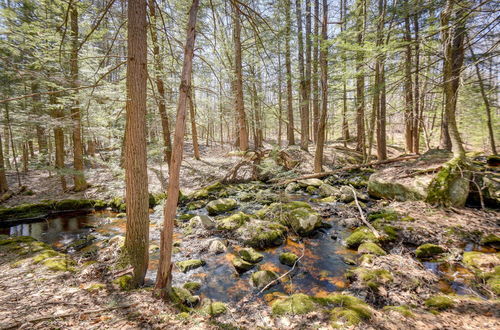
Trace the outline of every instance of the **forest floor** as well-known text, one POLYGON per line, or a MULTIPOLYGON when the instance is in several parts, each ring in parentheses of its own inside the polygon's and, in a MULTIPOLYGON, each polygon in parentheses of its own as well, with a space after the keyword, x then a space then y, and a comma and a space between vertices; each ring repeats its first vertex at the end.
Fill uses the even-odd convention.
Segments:
MULTIPOLYGON (((367 213, 383 210, 394 210, 399 217, 383 224, 397 228, 398 240, 383 247, 389 254, 375 257, 352 268, 353 273, 361 269, 389 271, 393 278, 389 281, 380 280, 376 287, 368 285, 358 276, 351 279, 342 292, 353 295, 367 302, 372 318, 356 326, 340 323, 343 327, 365 329, 500 329, 500 304, 498 298, 484 284, 477 269, 465 266, 461 260, 464 251, 487 252, 489 259, 481 267, 498 270, 500 256, 497 250, 477 244, 481 237, 489 234, 500 235, 498 211, 467 208, 446 210, 432 207, 422 202, 404 202, 372 200, 365 209, 367 213), (425 243, 439 244, 447 250, 445 257, 433 266, 415 258, 415 247, 425 243), (424 300, 439 294, 445 295, 452 300, 451 306, 434 308, 426 307, 424 300), (394 308, 386 306, 406 306, 403 308, 394 308)), ((80 254, 68 255, 57 252, 49 252, 51 258, 57 261, 52 270, 34 261, 41 250, 46 254, 47 247, 29 240, 12 243, 0 239, 0 329, 23 328, 59 328, 92 329, 102 328, 237 329, 271 328, 275 329, 310 328, 327 329, 340 325, 332 321, 333 311, 320 307, 304 315, 273 316, 269 305, 281 295, 270 295, 258 300, 253 293, 234 303, 227 303, 227 313, 214 317, 196 309, 186 314, 170 304, 161 303, 153 294, 152 286, 124 292, 113 281, 124 273, 113 268, 120 240, 112 240, 100 247, 100 258, 92 261, 80 254)), ((8 206, 48 199, 80 198, 107 199, 123 194, 123 175, 120 169, 100 166, 88 171, 87 177, 92 186, 87 191, 78 193, 61 192, 58 177, 48 177, 46 171, 33 171, 23 177, 23 183, 36 194, 29 196, 15 196, 2 206, 8 206)), ((223 156, 229 151, 216 148, 202 148, 202 161, 193 159, 188 146, 187 158, 182 167, 181 191, 188 193, 220 179, 239 161, 240 157, 223 156)), ((192 232, 175 230, 181 239, 179 247, 183 258, 206 254, 204 245, 212 239, 213 232, 199 227, 192 232)), ((354 228, 362 225, 356 208, 345 205, 336 205, 319 210, 323 215, 329 212, 329 219, 338 225, 354 228)), ((161 179, 157 168, 150 168, 150 187, 153 192, 162 191, 161 179)), ((327 164, 347 158, 348 151, 340 153, 331 148, 326 150, 327 164)), ((304 160, 300 166, 300 173, 311 173, 313 154, 303 154, 304 160)), ((153 237, 159 233, 159 220, 152 215, 156 222, 152 227, 153 237)), ((13 173, 9 171, 9 181, 16 182, 13 173)), ((229 245, 237 245, 236 241, 229 238, 229 245)), ((298 267, 308 267, 306 262, 298 267)))

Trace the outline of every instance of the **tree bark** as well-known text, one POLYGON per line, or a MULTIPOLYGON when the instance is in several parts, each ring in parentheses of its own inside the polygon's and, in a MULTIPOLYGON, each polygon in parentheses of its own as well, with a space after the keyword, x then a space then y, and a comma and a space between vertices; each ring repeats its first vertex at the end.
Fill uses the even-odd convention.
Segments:
POLYGON ((186 111, 187 99, 191 91, 192 62, 193 60, 195 39, 196 35, 196 18, 199 4, 199 0, 193 0, 189 13, 189 19, 187 29, 187 37, 184 52, 184 58, 179 95, 179 99, 177 107, 177 114, 173 148, 173 155, 170 171, 170 178, 167 195, 168 196, 164 207, 164 223, 161 236, 160 251, 160 258, 156 283, 156 289, 160 291, 161 296, 165 298, 171 287, 172 273, 171 275, 172 264, 171 260, 172 256, 174 220, 176 212, 179 194, 179 182, 180 168, 183 155, 183 150, 186 120, 186 111))
POLYGON ((365 132, 365 101, 364 90, 365 86, 364 67, 364 55, 362 50, 364 43, 364 33, 365 25, 366 5, 365 0, 357 0, 356 26, 357 34, 357 42, 360 49, 356 53, 356 117, 357 137, 356 150, 363 154, 363 159, 366 159, 365 132))
POLYGON ((307 89, 307 80, 305 75, 304 62, 304 48, 303 39, 302 16, 301 0, 296 0, 297 31, 298 45, 298 65, 300 80, 300 106, 301 128, 301 141, 300 146, 302 150, 307 151, 309 142, 309 125, 308 121, 309 117, 309 103, 307 89))
POLYGON ((415 60, 414 99, 414 105, 412 131, 413 135, 412 139, 413 145, 413 152, 419 155, 420 139, 420 125, 421 121, 420 86, 419 80, 420 70, 420 55, 419 22, 419 18, 418 11, 415 11, 413 18, 415 34, 415 60))
POLYGON ((200 155, 199 148, 197 131, 196 122, 196 113, 193 99, 194 97, 194 91, 192 91, 189 96, 189 109, 190 113, 191 131, 194 155, 195 159, 200 160, 200 155))
MULTIPOLYGON (((81 117, 78 96, 78 92, 75 90, 73 97, 73 104, 71 108, 72 130, 73 146, 74 176, 73 174, 74 186, 74 191, 84 191, 88 186, 84 176, 83 146, 81 132, 81 117)), ((77 1, 72 1, 70 5, 71 45, 70 65, 71 83, 72 88, 79 88, 79 77, 78 54, 80 44, 78 38, 79 34, 77 1)))
POLYGON ((320 117, 319 100, 318 66, 319 58, 319 0, 314 0, 314 31, 312 37, 314 38, 313 55, 312 78, 312 95, 313 129, 313 140, 316 144, 317 140, 317 136, 320 117))
POLYGON ((164 160, 169 167, 172 154, 171 136, 170 131, 170 126, 166 107, 164 82, 162 78, 163 70, 163 66, 158 38, 157 29, 156 4, 154 0, 149 0, 151 34, 151 38, 153 46, 153 51, 155 74, 155 81, 158 92, 158 110, 160 115, 164 148, 164 160))
POLYGON ((291 58, 290 42, 291 36, 291 9, 290 0, 285 0, 286 23, 285 34, 285 62, 286 70, 287 92, 287 135, 288 145, 295 145, 294 130, 294 119, 293 108, 292 81, 291 58))
POLYGON ((443 85, 445 101, 445 116, 448 127, 452 149, 455 157, 461 158, 465 158, 465 150, 463 146, 456 121, 456 105, 458 97, 459 79, 464 57, 465 19, 463 16, 466 10, 461 5, 458 10, 454 10, 455 0, 447 0, 446 5, 441 15, 442 35, 444 61, 443 66, 443 85))
POLYGON ((308 143, 309 139, 314 140, 314 136, 310 135, 312 129, 311 124, 310 112, 311 94, 311 76, 312 62, 311 53, 312 49, 311 18, 311 9, 312 5, 311 0, 305 0, 305 7, 306 11, 305 20, 305 45, 306 43, 305 52, 305 73, 306 89, 307 111, 307 131, 308 143))
MULTIPOLYGON (((38 151, 40 155, 45 155, 46 157, 47 151, 47 140, 45 130, 41 125, 37 123, 35 127, 36 131, 36 135, 38 147, 38 151)), ((34 94, 32 98, 33 106, 33 113, 37 115, 41 115, 41 108, 40 110, 41 102, 41 96, 37 93, 39 93, 39 85, 37 81, 33 81, 31 85, 32 94, 34 94)))
POLYGON ((241 27, 239 6, 237 0, 232 0, 231 3, 233 14, 233 39, 235 51, 234 67, 235 73, 235 82, 234 86, 235 98, 235 107, 237 112, 238 118, 239 142, 239 146, 240 150, 245 151, 249 148, 247 125, 244 105, 243 90, 242 56, 241 43, 241 27))
MULTIPOLYGON (((346 78, 347 72, 347 60, 346 51, 342 49, 342 66, 343 80, 342 78, 343 86, 342 113, 342 135, 344 142, 344 146, 347 147, 347 142, 350 138, 349 129, 347 118, 347 76, 346 78)), ((347 8, 346 0, 341 0, 341 22, 342 20, 341 29, 341 33, 345 32, 347 24, 346 20, 347 8)))
POLYGON ((53 107, 52 114, 51 114, 57 123, 53 130, 54 137, 55 153, 55 167, 56 171, 60 177, 60 180, 62 191, 67 191, 67 184, 66 179, 64 174, 65 166, 64 139, 63 123, 64 115, 64 111, 58 102, 58 94, 49 94, 49 104, 53 107))
POLYGON ((405 95, 405 118, 404 116, 405 124, 405 148, 407 153, 413 153, 413 116, 414 114, 412 82, 412 50, 411 41, 409 4, 407 0, 405 8, 407 12, 404 19, 405 23, 405 30, 404 39, 406 43, 405 52, 405 61, 404 65, 405 69, 405 81, 404 85, 405 95))
POLYGON ((135 288, 143 284, 148 265, 149 256, 148 252, 149 240, 149 217, 148 210, 149 206, 147 164, 147 152, 146 137, 147 133, 146 122, 147 43, 146 1, 138 0, 128 0, 128 20, 127 24, 128 34, 127 45, 128 49, 127 64, 127 79, 126 83, 127 91, 125 144, 125 169, 127 228, 126 233, 125 246, 128 257, 133 269, 133 279, 132 284, 135 288))
POLYGON ((317 174, 323 171, 323 152, 325 140, 325 133, 327 113, 328 103, 328 65, 327 60, 328 54, 328 50, 326 42, 327 40, 328 8, 327 0, 323 0, 323 17, 322 26, 320 58, 321 76, 321 81, 322 103, 320 119, 318 128, 317 141, 314 162, 314 170, 317 174))
POLYGON ((3 152, 2 137, 0 133, 0 194, 2 194, 8 191, 8 183, 6 177, 4 162, 4 156, 3 152))

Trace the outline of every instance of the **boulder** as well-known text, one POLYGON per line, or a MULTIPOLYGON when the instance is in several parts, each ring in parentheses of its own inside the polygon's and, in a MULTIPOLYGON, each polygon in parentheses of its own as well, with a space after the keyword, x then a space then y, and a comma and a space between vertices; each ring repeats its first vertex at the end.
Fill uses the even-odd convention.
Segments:
POLYGON ((425 259, 431 258, 444 252, 445 252, 445 249, 438 245, 428 243, 420 246, 415 250, 415 254, 418 258, 425 259))
POLYGON ((282 245, 285 240, 287 231, 283 225, 263 220, 251 219, 238 229, 237 228, 236 234, 243 243, 254 248, 263 248, 282 245))
POLYGON ((227 248, 223 241, 219 239, 215 239, 211 241, 209 246, 208 249, 209 252, 214 254, 218 254, 226 252, 227 248))
POLYGON ((192 295, 190 291, 186 289, 185 288, 173 287, 169 294, 169 295, 171 299, 174 303, 181 304, 189 307, 193 307, 197 305, 200 301, 200 297, 198 296, 192 295))
POLYGON ((258 289, 262 289, 270 283, 278 278, 278 274, 272 271, 268 270, 261 270, 263 271, 258 271, 252 274, 250 281, 252 285, 258 289))
POLYGON ((242 212, 238 212, 228 217, 221 219, 217 221, 217 229, 230 231, 235 230, 242 226, 244 223, 250 219, 250 217, 246 214, 242 212))
POLYGON ((256 263, 261 261, 264 257, 261 253, 259 253, 252 248, 246 248, 239 250, 239 254, 242 259, 248 262, 252 263, 256 263))
POLYGON ((231 198, 222 198, 209 202, 206 207, 206 208, 210 216, 211 215, 215 215, 229 211, 235 209, 237 206, 237 201, 231 198))
POLYGON ((213 302, 208 304, 203 307, 203 311, 211 316, 217 316, 222 314, 226 312, 227 310, 227 308, 225 304, 221 302, 213 302))
POLYGON ((255 264, 248 262, 239 257, 236 257, 236 256, 232 259, 232 263, 236 270, 240 273, 246 272, 247 271, 251 269, 255 266, 255 264))
POLYGON ((331 196, 338 197, 341 195, 340 190, 328 184, 324 183, 318 188, 319 194, 323 197, 329 197, 331 196))
POLYGON ((272 313, 275 315, 284 315, 286 314, 291 315, 295 315, 306 314, 314 310, 315 306, 314 299, 307 295, 298 293, 300 294, 295 294, 288 297, 279 299, 272 303, 272 313))
POLYGON ((357 229, 350 235, 346 238, 345 243, 348 248, 356 248, 360 245, 365 242, 373 242, 377 241, 376 237, 370 229, 366 227, 360 227, 357 229))
POLYGON ((361 244, 358 248, 358 253, 363 254, 371 254, 381 256, 383 256, 387 254, 382 248, 375 243, 371 242, 366 242, 361 244))
POLYGON ((319 179, 315 178, 311 178, 311 179, 298 180, 297 182, 300 186, 305 187, 309 186, 320 187, 323 183, 323 181, 319 179))
POLYGON ((292 210, 288 214, 287 219, 287 223, 298 235, 305 236, 310 234, 322 225, 322 217, 316 212, 308 208, 300 208, 292 210))
POLYGON ((287 252, 280 254, 279 259, 282 264, 292 267, 296 262, 299 258, 298 256, 293 253, 287 252))
POLYGON ((196 227, 196 224, 201 224, 205 229, 210 230, 215 229, 216 225, 216 222, 210 217, 206 215, 199 215, 197 216, 196 216, 191 219, 191 223, 195 225, 196 227))
POLYGON ((198 268, 203 266, 204 264, 205 266, 205 261, 204 261, 200 259, 190 259, 192 260, 188 260, 177 262, 176 264, 179 269, 184 273, 190 270, 198 268))

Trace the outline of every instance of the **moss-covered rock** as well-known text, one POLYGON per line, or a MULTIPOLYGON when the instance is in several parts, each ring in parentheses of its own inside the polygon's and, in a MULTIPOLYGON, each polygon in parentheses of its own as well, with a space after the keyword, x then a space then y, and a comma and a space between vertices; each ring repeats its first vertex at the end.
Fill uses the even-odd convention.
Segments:
POLYGON ((261 261, 264 257, 261 253, 259 253, 252 248, 243 248, 245 249, 240 249, 238 252, 241 258, 246 261, 252 263, 256 263, 261 261))
POLYGON ((322 203, 333 203, 337 201, 337 198, 334 196, 331 196, 327 197, 319 199, 314 200, 315 202, 322 203))
POLYGON ((192 260, 188 260, 177 262, 176 264, 179 269, 184 273, 190 270, 198 268, 203 266, 204 264, 205 266, 205 261, 200 259, 190 259, 192 260))
POLYGON ((230 216, 217 220, 217 229, 230 231, 235 230, 241 227, 244 223, 250 219, 250 216, 242 212, 238 212, 230 216))
POLYGON ((81 200, 75 199, 67 199, 65 200, 57 201, 54 206, 54 209, 59 211, 74 210, 89 209, 94 207, 94 200, 89 200, 85 199, 81 200))
POLYGON ((365 254, 371 254, 381 256, 383 256, 387 254, 382 248, 375 243, 371 242, 366 242, 361 244, 358 248, 358 253, 365 254))
POLYGON ((216 225, 217 225, 215 221, 209 216, 205 215, 197 215, 190 220, 192 227, 196 227, 199 225, 203 226, 205 229, 210 230, 215 229, 216 225))
POLYGON ((208 250, 210 253, 217 254, 224 253, 227 249, 227 248, 224 242, 220 239, 214 239, 209 245, 208 250))
POLYGON ((186 208, 187 210, 191 211, 196 210, 202 208, 206 206, 207 202, 203 200, 197 200, 187 203, 186 208))
POLYGON ((290 211, 286 217, 286 224, 292 228, 294 232, 302 236, 305 236, 310 234, 315 230, 321 227, 322 221, 322 217, 318 213, 314 211, 309 208, 297 208, 290 211))
POLYGON ((224 189, 224 185, 219 182, 215 183, 207 186, 194 192, 187 196, 188 199, 191 200, 203 199, 207 198, 211 195, 215 195, 216 193, 221 191, 224 189))
POLYGON ((207 212, 211 215, 215 215, 229 211, 235 209, 237 206, 237 201, 231 198, 222 198, 209 202, 206 206, 207 212))
POLYGON ((201 283, 197 282, 186 282, 185 284, 184 282, 183 288, 189 290, 192 294, 201 288, 201 283))
POLYGON ((113 284, 117 285, 119 289, 126 291, 132 289, 132 276, 130 275, 123 275, 113 280, 113 284))
POLYGON ((118 212, 125 212, 126 210, 126 204, 124 198, 120 196, 114 198, 109 202, 109 206, 114 210, 118 212))
POLYGON ((399 217, 399 214, 395 211, 391 209, 383 209, 381 210, 369 213, 367 217, 367 220, 371 222, 377 220, 382 219, 389 222, 394 221, 398 221, 399 217))
POLYGON ((204 312, 211 316, 217 316, 222 314, 226 312, 227 310, 227 308, 225 304, 221 302, 214 302, 207 304, 203 309, 204 312))
POLYGON ((310 178, 312 179, 308 179, 298 180, 297 183, 302 187, 312 186, 315 187, 319 187, 324 183, 322 180, 315 178, 310 178))
POLYGON ((369 228, 365 227, 359 227, 350 235, 346 238, 345 243, 348 248, 356 248, 361 244, 365 242, 376 242, 377 240, 374 234, 373 233, 369 228))
POLYGON ((314 310, 315 306, 314 300, 309 296, 304 294, 295 294, 285 298, 278 299, 272 303, 272 313, 275 315, 295 315, 306 314, 314 310))
POLYGON ((420 246, 415 250, 415 254, 418 258, 425 259, 434 257, 446 251, 445 250, 444 248, 438 245, 428 243, 420 246))
POLYGON ((372 312, 366 303, 360 299, 348 295, 340 294, 331 294, 322 298, 314 298, 320 303, 325 306, 334 307, 330 313, 330 319, 334 328, 344 325, 352 326, 360 323, 360 322, 369 320, 372 316, 372 312))
POLYGON ((285 253, 281 253, 279 257, 280 262, 285 265, 292 267, 298 259, 299 257, 293 253, 287 252, 285 253))
POLYGON ((448 206, 463 207, 469 194, 469 190, 471 173, 465 170, 470 166, 463 158, 455 157, 443 165, 442 169, 435 175, 428 187, 427 191, 426 202, 444 206, 448 206))
POLYGON ((92 292, 96 292, 102 290, 106 288, 106 284, 102 283, 93 283, 85 288, 87 291, 92 292))
POLYGON ((13 207, 7 208, 0 208, 0 221, 4 220, 21 219, 31 219, 43 217, 50 213, 50 212, 54 210, 54 206, 55 202, 51 201, 45 201, 40 203, 30 204, 24 204, 13 207))
POLYGON ((308 203, 300 201, 293 201, 288 203, 274 203, 255 212, 255 216, 261 219, 265 219, 265 220, 282 222, 286 220, 287 215, 289 211, 291 211, 295 209, 302 208, 312 209, 308 203))
POLYGON ((454 306, 455 304, 454 300, 447 296, 443 295, 436 295, 431 297, 424 302, 425 306, 430 309, 439 311, 448 309, 454 306))
POLYGON ((485 253, 474 251, 464 252, 463 257, 463 263, 474 270, 481 272, 489 272, 493 271, 496 266, 500 266, 500 253, 485 253))
POLYGON ((496 266, 495 265, 494 271, 481 274, 480 276, 485 282, 486 280, 486 285, 495 295, 500 296, 500 265, 496 266))
POLYGON ((237 230, 237 234, 246 246, 247 245, 256 248, 263 248, 282 245, 285 240, 287 232, 286 227, 280 224, 259 220, 253 219, 247 222, 237 230))
POLYGON ((169 292, 169 296, 172 301, 176 304, 181 304, 188 307, 193 307, 197 305, 200 301, 200 297, 195 295, 192 295, 190 291, 184 288, 174 287, 171 288, 173 289, 169 292))
POLYGON ((392 274, 388 270, 382 269, 369 269, 360 267, 351 271, 351 274, 355 275, 361 282, 364 285, 371 289, 376 289, 381 286, 385 285, 385 284, 393 282, 394 279, 392 274))
POLYGON ((237 257, 235 256, 231 261, 233 265, 238 272, 239 273, 243 273, 251 269, 255 266, 255 264, 248 262, 239 257, 237 257))
POLYGON ((340 190, 328 184, 325 183, 320 186, 319 185, 318 191, 319 195, 323 197, 337 197, 341 195, 340 190))
POLYGON ((490 233, 491 234, 486 235, 481 238, 480 244, 483 245, 492 246, 498 248, 500 247, 500 237, 494 234, 490 233))
POLYGON ((258 289, 262 289, 270 283, 278 278, 278 274, 272 271, 268 270, 262 270, 256 272, 252 274, 250 281, 251 284, 258 289))

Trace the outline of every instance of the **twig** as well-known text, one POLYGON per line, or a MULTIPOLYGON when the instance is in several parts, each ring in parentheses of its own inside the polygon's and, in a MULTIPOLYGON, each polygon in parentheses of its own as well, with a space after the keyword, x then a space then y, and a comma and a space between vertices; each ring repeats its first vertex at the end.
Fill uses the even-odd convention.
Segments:
POLYGON ((372 231, 376 238, 379 238, 380 236, 380 235, 376 229, 367 221, 365 217, 362 209, 358 201, 356 191, 351 184, 349 187, 351 188, 354 198, 356 204, 360 214, 362 220, 368 228, 372 231))
POLYGON ((331 175, 336 173, 368 167, 373 166, 386 164, 395 162, 415 159, 419 157, 419 155, 413 155, 409 156, 401 157, 378 161, 363 164, 346 167, 340 168, 332 171, 324 172, 313 174, 306 175, 292 179, 287 180, 276 183, 279 185, 285 185, 289 183, 304 179, 319 178, 331 175))
POLYGON ((304 257, 305 253, 305 242, 303 245, 302 252, 301 256, 295 261, 291 269, 276 279, 267 284, 264 288, 260 290, 257 294, 258 295, 260 294, 271 286, 278 281, 286 276, 293 271, 300 260, 304 257))
POLYGON ((53 319, 64 318, 76 315, 88 314, 97 313, 114 310, 128 308, 138 304, 137 302, 133 304, 119 305, 119 306, 104 308, 86 311, 70 312, 58 315, 53 315, 35 318, 25 321, 19 322, 15 325, 6 327, 0 329, 4 330, 17 328, 26 323, 34 323, 47 320, 53 319))

